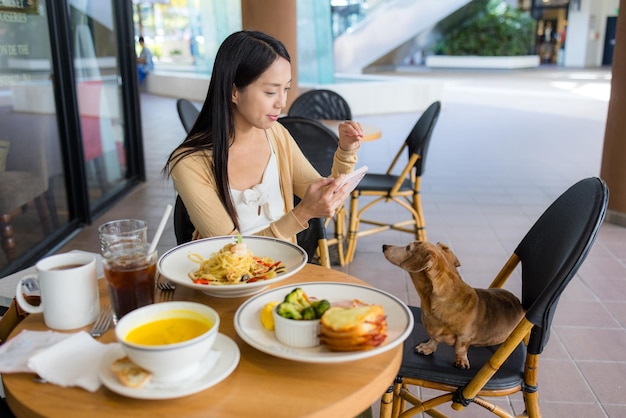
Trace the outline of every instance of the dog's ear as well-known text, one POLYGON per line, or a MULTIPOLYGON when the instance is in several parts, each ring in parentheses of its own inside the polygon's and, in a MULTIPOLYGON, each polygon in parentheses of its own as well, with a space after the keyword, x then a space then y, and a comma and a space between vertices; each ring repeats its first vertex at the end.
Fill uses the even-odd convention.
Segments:
POLYGON ((432 266, 432 256, 429 251, 420 247, 414 247, 411 256, 402 262, 399 266, 405 270, 412 273, 420 272, 425 270, 429 270, 432 266))
POLYGON ((461 264, 457 257, 447 245, 440 242, 437 242, 437 246, 442 250, 448 262, 452 263, 455 267, 459 267, 461 264))

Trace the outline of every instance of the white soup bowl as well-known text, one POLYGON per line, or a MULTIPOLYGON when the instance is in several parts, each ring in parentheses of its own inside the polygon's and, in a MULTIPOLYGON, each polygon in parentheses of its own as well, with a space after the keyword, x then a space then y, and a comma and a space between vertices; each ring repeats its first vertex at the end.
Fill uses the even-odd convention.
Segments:
POLYGON ((137 365, 151 372, 155 381, 174 381, 186 378, 194 374, 200 361, 206 357, 212 348, 218 333, 220 322, 219 314, 213 309, 205 305, 193 302, 174 301, 154 304, 142 307, 130 312, 121 318, 115 328, 116 336, 127 356, 137 365), (177 343, 160 345, 148 345, 138 344, 127 341, 127 337, 130 332, 138 327, 154 321, 175 318, 183 318, 194 319, 210 325, 209 330, 194 338, 177 343))

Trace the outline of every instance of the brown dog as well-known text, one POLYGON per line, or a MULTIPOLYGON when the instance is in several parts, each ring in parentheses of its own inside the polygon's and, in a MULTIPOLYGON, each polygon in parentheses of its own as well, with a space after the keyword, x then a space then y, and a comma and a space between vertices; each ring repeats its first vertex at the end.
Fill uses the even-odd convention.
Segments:
POLYGON ((506 290, 497 288, 487 289, 475 289, 463 281, 456 267, 460 266, 460 262, 452 251, 445 245, 440 243, 434 244, 422 241, 415 241, 406 246, 383 245, 383 252, 386 259, 408 272, 421 299, 422 322, 430 338, 427 342, 417 345, 414 351, 426 355, 435 352, 440 341, 455 347, 455 367, 466 369, 470 367, 467 352, 470 345, 481 346, 495 345, 503 342, 525 313, 518 298, 506 290))

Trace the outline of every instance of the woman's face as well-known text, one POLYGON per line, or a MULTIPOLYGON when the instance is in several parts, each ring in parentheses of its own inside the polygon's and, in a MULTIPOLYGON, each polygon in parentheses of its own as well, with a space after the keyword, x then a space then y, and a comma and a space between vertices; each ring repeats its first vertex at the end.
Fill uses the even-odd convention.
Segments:
POLYGON ((282 57, 278 57, 258 79, 249 85, 242 89, 233 88, 232 100, 235 105, 235 122, 240 129, 242 123, 261 129, 269 129, 278 118, 282 110, 286 105, 287 97, 287 93, 290 88, 291 80, 291 66, 289 62, 282 57))

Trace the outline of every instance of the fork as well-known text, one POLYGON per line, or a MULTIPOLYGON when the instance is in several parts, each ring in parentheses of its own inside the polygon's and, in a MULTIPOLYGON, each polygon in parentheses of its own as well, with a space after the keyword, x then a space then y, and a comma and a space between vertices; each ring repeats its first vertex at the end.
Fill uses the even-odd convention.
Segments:
POLYGON ((92 337, 98 337, 105 333, 109 329, 112 320, 111 309, 110 305, 107 304, 101 308, 100 314, 98 318, 94 324, 90 332, 89 332, 92 337))
POLYGON ((157 284, 157 288, 162 291, 174 291, 176 287, 175 284, 172 283, 167 281, 159 281, 157 284))
POLYGON ((174 284, 167 281, 157 281, 157 287, 159 290, 159 298, 161 302, 170 301, 173 299, 175 288, 176 288, 174 284))

